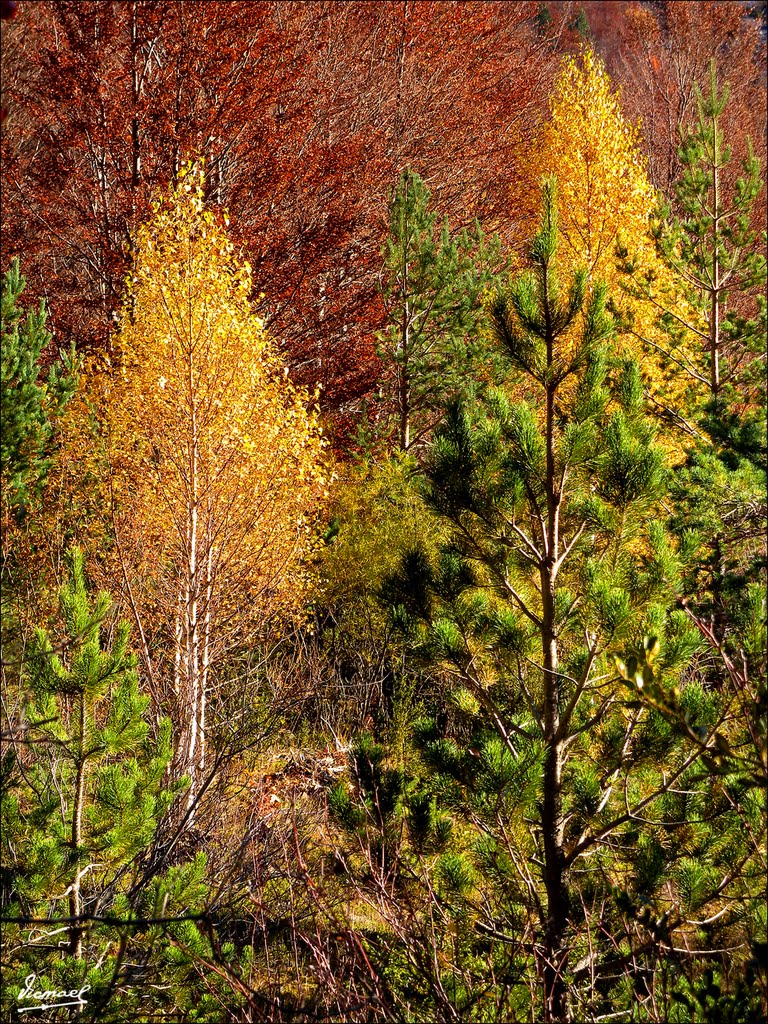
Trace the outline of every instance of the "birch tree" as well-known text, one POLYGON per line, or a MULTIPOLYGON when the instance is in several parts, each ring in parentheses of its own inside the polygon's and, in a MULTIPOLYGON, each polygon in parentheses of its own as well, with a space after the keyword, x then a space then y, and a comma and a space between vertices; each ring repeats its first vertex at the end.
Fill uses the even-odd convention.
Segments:
POLYGON ((110 469, 109 510, 113 554, 138 630, 143 662, 157 700, 173 707, 176 730, 176 768, 191 775, 190 801, 194 799, 205 771, 212 697, 219 715, 227 715, 222 687, 228 658, 301 607, 309 577, 306 557, 312 546, 312 523, 316 502, 322 491, 321 434, 307 394, 296 390, 287 378, 275 348, 250 306, 251 280, 249 266, 239 263, 224 226, 205 205, 203 171, 190 165, 181 176, 178 185, 155 202, 153 218, 139 231, 127 296, 111 358, 112 364, 97 375, 105 423, 105 448, 110 469))

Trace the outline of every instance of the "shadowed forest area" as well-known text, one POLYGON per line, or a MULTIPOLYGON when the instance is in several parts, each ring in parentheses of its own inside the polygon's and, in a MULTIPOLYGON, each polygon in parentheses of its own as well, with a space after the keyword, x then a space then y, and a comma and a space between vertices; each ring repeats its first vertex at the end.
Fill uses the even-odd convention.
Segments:
POLYGON ((2 1004, 4 1020, 201 1024, 338 1021, 344 1024, 621 1022, 751 1024, 768 1016, 766 793, 768 758, 766 619, 766 12, 765 3, 284 0, 25 0, 2 3, 2 328, 0 432, 2 635, 2 1004))

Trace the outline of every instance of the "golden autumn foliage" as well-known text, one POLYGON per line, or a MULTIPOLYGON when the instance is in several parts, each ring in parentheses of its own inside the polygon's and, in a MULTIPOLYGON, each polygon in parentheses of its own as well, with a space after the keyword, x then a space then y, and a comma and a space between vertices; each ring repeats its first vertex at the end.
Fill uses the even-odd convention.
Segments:
POLYGON ((659 258, 651 230, 660 199, 648 179, 640 144, 640 125, 632 125, 623 117, 619 91, 612 89, 610 77, 601 59, 589 47, 577 58, 565 57, 550 100, 550 118, 544 126, 536 155, 542 173, 553 175, 558 184, 560 252, 561 265, 570 272, 585 266, 590 280, 604 280, 623 327, 621 344, 645 366, 645 378, 652 398, 675 403, 686 386, 658 355, 658 295, 663 294, 668 302, 683 302, 677 285, 665 264, 659 258), (626 291, 626 267, 642 268, 646 279, 654 283, 646 295, 626 291))
POLYGON ((108 514, 113 556, 137 625, 145 668, 157 699, 175 704, 180 766, 193 774, 203 769, 207 701, 221 683, 216 670, 247 645, 302 608, 310 577, 306 558, 314 546, 313 522, 324 487, 321 432, 307 395, 289 382, 275 347, 250 305, 251 281, 249 265, 240 263, 221 223, 205 205, 203 171, 193 166, 184 171, 177 186, 155 202, 151 219, 138 233, 127 295, 110 362, 90 374, 90 399, 102 412, 103 455, 109 474, 108 514))
POLYGON ((656 195, 648 180, 639 147, 639 129, 626 122, 622 114, 618 92, 612 91, 610 78, 602 61, 591 49, 586 49, 579 59, 565 58, 550 101, 551 117, 544 127, 541 142, 541 170, 557 178, 560 210, 561 259, 567 267, 586 266, 589 274, 612 282, 615 246, 620 237, 632 250, 646 245, 648 218, 656 203, 656 195))

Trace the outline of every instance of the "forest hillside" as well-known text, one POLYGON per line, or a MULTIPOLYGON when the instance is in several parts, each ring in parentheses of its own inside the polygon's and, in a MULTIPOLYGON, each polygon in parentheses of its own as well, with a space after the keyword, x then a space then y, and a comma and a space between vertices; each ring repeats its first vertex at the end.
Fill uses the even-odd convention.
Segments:
POLYGON ((768 1018, 766 787, 768 772, 766 397, 766 11, 764 3, 287 0, 2 0, 0 582, 2 586, 1 993, 3 1020, 214 1024, 256 1022, 749 1024, 768 1018))

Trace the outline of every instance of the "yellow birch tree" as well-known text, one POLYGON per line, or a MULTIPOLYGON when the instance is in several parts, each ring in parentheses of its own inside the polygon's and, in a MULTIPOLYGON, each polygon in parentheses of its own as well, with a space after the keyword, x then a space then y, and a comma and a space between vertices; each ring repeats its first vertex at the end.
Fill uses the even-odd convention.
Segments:
POLYGON ((630 248, 652 250, 648 234, 648 220, 657 202, 656 194, 648 179, 639 147, 639 128, 628 123, 622 115, 619 92, 612 90, 610 78, 602 60, 588 47, 578 58, 565 57, 550 100, 550 117, 541 131, 539 167, 543 173, 556 177, 561 211, 559 226, 561 241, 561 258, 569 268, 586 266, 590 277, 605 280, 610 286, 615 279, 615 247, 620 238, 630 248))
POLYGON ((206 744, 211 700, 217 696, 227 660, 302 608, 310 577, 307 557, 313 547, 313 521, 324 490, 321 432, 308 395, 292 386, 273 343, 250 305, 251 269, 239 260, 219 218, 204 205, 202 169, 190 165, 167 195, 155 201, 152 218, 137 234, 133 269, 109 367, 92 373, 90 391, 103 413, 104 452, 109 474, 108 516, 113 571, 120 574, 123 595, 136 621, 142 658, 156 701, 172 709, 175 728, 175 769, 191 776, 190 801, 194 800, 206 769, 206 744))
MULTIPOLYGON (((559 224, 561 266, 571 273, 584 266, 590 283, 604 281, 622 327, 618 344, 642 365, 651 403, 662 408, 679 402, 687 385, 659 355, 656 297, 661 294, 679 307, 686 303, 678 285, 659 256, 651 233, 660 198, 647 178, 645 161, 640 148, 640 128, 624 120, 618 90, 613 90, 605 65, 592 49, 586 47, 578 58, 565 57, 550 100, 550 119, 544 124, 536 150, 539 171, 556 177, 561 213, 559 224), (641 268, 650 285, 647 295, 629 294, 624 287, 626 265, 641 268)), ((668 454, 679 459, 676 443, 668 454)))

